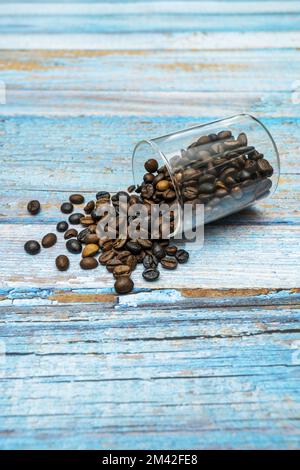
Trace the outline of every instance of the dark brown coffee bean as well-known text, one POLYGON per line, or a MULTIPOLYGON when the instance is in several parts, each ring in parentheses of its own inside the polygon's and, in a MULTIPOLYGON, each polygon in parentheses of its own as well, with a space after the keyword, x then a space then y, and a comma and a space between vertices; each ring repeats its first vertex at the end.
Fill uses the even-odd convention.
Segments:
POLYGON ((189 186, 182 189, 182 195, 185 200, 192 200, 196 198, 198 196, 199 192, 198 188, 193 186, 189 186))
POLYGON ((256 173, 258 167, 257 166, 257 162, 254 160, 248 160, 245 162, 244 169, 245 170, 251 174, 249 175, 254 175, 252 174, 256 173))
POLYGON ((216 180, 216 177, 213 175, 207 174, 203 174, 205 175, 200 176, 198 180, 199 185, 200 184, 205 183, 209 183, 214 184, 216 180))
POLYGON ((118 277, 114 285, 114 287, 117 293, 120 294, 126 294, 132 291, 134 287, 134 284, 132 280, 129 276, 122 276, 118 277))
POLYGON ((92 199, 92 201, 89 201, 84 208, 84 212, 87 214, 91 214, 92 210, 93 211, 95 207, 95 203, 92 199))
POLYGON ((113 271, 113 274, 115 278, 117 278, 121 276, 128 275, 130 274, 130 267, 127 265, 126 264, 124 265, 121 264, 121 265, 116 266, 113 271))
POLYGON ((215 190, 215 185, 210 183, 204 183, 200 185, 199 185, 198 189, 199 193, 210 194, 214 192, 215 190))
POLYGON ((41 249, 41 247, 39 243, 37 241, 33 240, 30 240, 25 243, 24 248, 27 253, 31 255, 35 255, 39 253, 41 249))
POLYGON ((94 224, 94 220, 91 215, 87 215, 82 217, 81 217, 80 221, 81 225, 88 227, 90 225, 94 224))
POLYGON ((146 199, 150 199, 153 196, 154 192, 154 188, 152 184, 147 184, 143 186, 141 190, 141 196, 146 199))
POLYGON ((152 241, 148 239, 138 239, 137 242, 144 250, 147 250, 152 248, 152 241))
POLYGON ((178 262, 178 263, 182 264, 187 262, 189 258, 189 253, 186 251, 182 249, 181 249, 177 251, 176 255, 175 255, 178 262))
POLYGON ((135 185, 131 185, 127 188, 127 192, 130 193, 134 192, 136 188, 136 186, 135 185))
POLYGON ((85 237, 84 239, 84 243, 87 244, 95 244, 99 246, 99 236, 98 238, 97 234, 92 233, 88 233, 85 237))
POLYGON ((173 246, 167 246, 165 249, 167 255, 171 256, 175 256, 177 251, 177 247, 172 245, 173 246))
POLYGON ((73 225, 78 225, 80 224, 80 220, 85 216, 81 213, 75 213, 71 215, 68 220, 69 220, 69 223, 73 225))
POLYGON ((240 181, 242 182, 247 180, 250 179, 251 176, 249 172, 245 170, 242 170, 238 175, 240 181))
POLYGON ((160 259, 164 257, 166 252, 165 251, 164 247, 162 246, 157 242, 156 241, 153 245, 152 251, 154 256, 158 259, 160 259))
POLYGON ((68 257, 64 255, 61 255, 56 258, 56 266, 59 271, 64 271, 68 270, 70 263, 68 257))
POLYGON ((222 139, 223 140, 228 139, 232 137, 232 135, 231 131, 225 130, 224 131, 220 131, 217 135, 220 140, 222 139))
POLYGON ((225 189, 219 189, 217 190, 216 190, 215 194, 216 198, 221 198, 225 197, 228 193, 229 192, 225 189))
POLYGON ((58 232, 63 233, 67 231, 69 226, 67 222, 63 221, 62 221, 57 224, 56 229, 58 232))
POLYGON ((153 159, 150 159, 145 162, 144 166, 147 172, 153 173, 157 171, 158 169, 158 164, 157 160, 153 159))
POLYGON ((48 233, 50 234, 45 235, 42 240, 42 246, 45 248, 49 248, 55 245, 57 241, 57 237, 56 234, 52 233, 48 233))
POLYGON ((132 254, 136 255, 140 254, 142 248, 141 247, 137 242, 129 241, 126 245, 126 249, 132 253, 132 254))
POLYGON ((83 204, 84 202, 84 196, 80 194, 74 194, 70 196, 69 199, 70 202, 75 205, 83 204))
POLYGON ((64 239, 67 240, 72 238, 76 238, 78 235, 78 234, 77 230, 73 229, 70 229, 66 231, 64 235, 64 239))
POLYGON ((156 269, 151 269, 151 268, 143 271, 142 275, 145 280, 149 282, 152 282, 158 279, 160 274, 158 270, 156 269))
POLYGON ((76 239, 71 239, 66 242, 66 247, 69 252, 73 254, 80 254, 82 250, 82 246, 80 242, 76 239))
POLYGON ((155 177, 154 174, 150 173, 146 173, 143 178, 143 179, 146 184, 151 183, 152 183, 155 177))
POLYGON ((117 259, 122 260, 120 261, 125 260, 130 256, 135 256, 133 255, 132 255, 130 251, 126 250, 123 250, 115 253, 117 259))
POLYGON ((143 264, 146 270, 147 269, 154 269, 158 266, 158 262, 157 258, 153 255, 149 254, 146 254, 143 260, 143 264))
POLYGON ((137 260, 135 255, 130 254, 124 261, 125 261, 125 265, 126 263, 130 268, 131 271, 134 271, 137 265, 137 260))
POLYGON ((246 134, 242 132, 242 133, 239 134, 237 140, 239 143, 239 145, 243 146, 247 146, 247 142, 248 143, 246 134))
POLYGON ((236 168, 231 167, 227 167, 229 168, 224 169, 221 173, 219 177, 222 182, 226 182, 226 179, 229 177, 235 177, 237 173, 237 172, 236 168))
POLYGON ((98 263, 96 259, 92 257, 86 257, 81 259, 80 264, 81 269, 86 270, 94 269, 98 267, 98 263))
POLYGON ((110 200, 111 196, 109 192, 107 191, 99 191, 96 195, 96 199, 99 200, 104 198, 105 199, 110 200))
POLYGON ((65 214, 71 214, 73 211, 73 204, 70 203, 70 202, 66 202, 62 204, 60 208, 61 212, 65 214))
POLYGON ((84 248, 82 253, 82 257, 84 258, 88 257, 92 257, 98 253, 99 249, 99 245, 97 244, 87 244, 84 248))
POLYGON ((152 183, 154 187, 159 183, 157 182, 159 182, 165 179, 165 177, 163 173, 161 173, 157 175, 154 179, 152 183))
POLYGON ((269 162, 265 159, 260 159, 258 160, 257 161, 257 170, 264 176, 270 177, 273 173, 273 169, 269 162))
POLYGON ((201 136, 197 141, 197 145, 201 145, 210 143, 210 141, 211 141, 209 136, 201 136))
MULTIPOLYGON (((75 238, 77 237, 77 240, 81 243, 86 243, 85 241, 88 234, 89 236, 90 232, 89 228, 87 228, 79 232, 75 238)), ((76 229, 71 229, 74 230, 76 229)), ((68 238, 70 238, 69 236, 68 238)))
POLYGON ((41 206, 39 201, 37 200, 33 200, 28 203, 27 208, 28 212, 32 215, 36 215, 40 212, 41 206))
POLYGON ((178 262, 177 262, 176 258, 172 257, 174 258, 169 257, 165 257, 161 259, 160 262, 163 268, 170 270, 173 270, 177 268, 177 266, 178 262))
POLYGON ((99 261, 101 265, 107 265, 107 263, 111 261, 115 256, 115 253, 112 251, 102 253, 99 257, 99 261))

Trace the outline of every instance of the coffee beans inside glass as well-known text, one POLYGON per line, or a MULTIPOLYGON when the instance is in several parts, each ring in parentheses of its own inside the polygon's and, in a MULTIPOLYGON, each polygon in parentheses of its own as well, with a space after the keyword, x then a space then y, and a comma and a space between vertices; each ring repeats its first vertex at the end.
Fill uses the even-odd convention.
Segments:
POLYGON ((202 204, 204 209, 204 223, 211 222, 243 209, 248 206, 264 199, 275 191, 279 179, 280 167, 278 151, 275 143, 270 133, 261 121, 248 114, 241 114, 232 117, 197 126, 160 137, 142 141, 138 143, 134 150, 133 157, 133 169, 134 179, 137 186, 146 178, 144 164, 148 159, 156 159, 162 167, 160 173, 171 181, 166 194, 159 187, 159 177, 156 185, 154 197, 159 202, 172 199, 178 203, 179 211, 183 213, 184 204, 202 204))

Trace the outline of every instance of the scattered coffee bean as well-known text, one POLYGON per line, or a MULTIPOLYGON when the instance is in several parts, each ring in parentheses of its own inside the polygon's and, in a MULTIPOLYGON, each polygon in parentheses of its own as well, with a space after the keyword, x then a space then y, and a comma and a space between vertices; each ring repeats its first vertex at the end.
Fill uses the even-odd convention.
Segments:
POLYGON ((134 286, 134 284, 132 280, 129 276, 121 276, 117 278, 115 282, 114 287, 117 293, 122 294, 126 294, 132 291, 134 286))
POLYGON ((146 270, 147 269, 155 269, 158 265, 158 261, 156 257, 152 254, 147 254, 143 259, 143 264, 146 270))
POLYGON ((86 258, 82 258, 80 262, 80 267, 85 270, 87 270, 94 269, 98 267, 98 263, 96 259, 92 257, 84 257, 86 258))
POLYGON ((71 215, 68 220, 69 220, 69 223, 73 225, 77 225, 80 224, 81 219, 84 217, 82 213, 75 213, 71 215))
POLYGON ((84 203, 84 196, 80 194, 74 194, 70 196, 69 199, 70 202, 75 205, 79 205, 84 203))
POLYGON ((59 271, 64 271, 68 270, 70 263, 68 257, 64 255, 61 255, 56 258, 56 266, 59 271))
POLYGON ((31 255, 35 255, 39 253, 41 249, 41 247, 39 243, 37 241, 33 240, 30 240, 25 243, 24 248, 27 253, 31 255))
POLYGON ((123 264, 116 266, 113 271, 113 274, 115 278, 117 278, 121 276, 128 275, 130 274, 130 267, 127 265, 121 265, 123 264))
POLYGON ((136 187, 135 185, 130 185, 127 189, 128 193, 131 193, 135 191, 136 187))
POLYGON ((86 239, 87 237, 90 233, 90 230, 91 229, 87 228, 83 230, 78 233, 77 232, 77 236, 73 238, 77 238, 77 240, 81 243, 86 243, 86 239))
POLYGON ((72 203, 68 202, 66 202, 62 204, 60 210, 61 208, 61 212, 65 214, 71 214, 73 212, 73 208, 74 208, 72 203))
POLYGON ((72 228, 72 229, 67 230, 64 235, 64 239, 67 240, 72 238, 76 238, 78 235, 78 234, 77 230, 72 228))
POLYGON ((173 270, 177 268, 177 261, 175 257, 165 257, 160 260, 160 262, 163 268, 170 270, 173 270))
POLYGON ((87 214, 91 214, 91 213, 95 208, 95 203, 92 199, 92 201, 89 201, 84 208, 84 212, 87 214))
POLYGON ((149 268, 150 269, 145 269, 142 274, 144 279, 147 281, 151 282, 156 280, 158 279, 160 274, 158 270, 157 269, 149 268))
POLYGON ((66 242, 66 247, 69 252, 73 254, 80 254, 82 250, 82 246, 80 242, 76 239, 71 239, 66 242))
POLYGON ((69 226, 67 222, 63 221, 62 221, 57 224, 56 229, 58 232, 63 233, 67 231, 69 226))
POLYGON ((158 259, 161 259, 166 256, 164 255, 166 254, 165 250, 163 246, 157 242, 156 241, 153 245, 153 247, 152 251, 154 256, 158 259))
POLYGON ((45 248, 49 248, 55 245, 57 241, 57 237, 56 234, 52 233, 48 233, 50 234, 45 235, 42 240, 42 246, 45 248))
POLYGON ((186 251, 182 249, 181 249, 179 250, 178 250, 175 256, 178 262, 178 263, 182 264, 187 262, 189 258, 189 253, 186 251))
POLYGON ((84 248, 82 253, 82 257, 84 258, 87 257, 91 257, 97 254, 99 250, 99 245, 93 244, 87 244, 84 248))
POLYGON ((150 159, 145 162, 144 166, 147 172, 153 173, 157 171, 158 169, 158 162, 154 159, 150 159))
POLYGON ((37 215, 40 211, 41 207, 40 202, 36 200, 33 200, 28 203, 27 208, 28 212, 32 215, 37 215))
POLYGON ((99 200, 104 198, 108 200, 110 199, 110 193, 106 191, 99 191, 96 195, 96 199, 99 200))

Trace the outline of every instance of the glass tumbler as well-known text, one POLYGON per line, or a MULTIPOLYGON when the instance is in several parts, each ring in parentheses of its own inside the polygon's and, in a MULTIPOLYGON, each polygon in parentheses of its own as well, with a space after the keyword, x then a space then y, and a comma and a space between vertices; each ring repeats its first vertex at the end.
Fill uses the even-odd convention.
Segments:
MULTIPOLYGON (((158 171, 165 171, 171 181, 179 208, 179 212, 183 214, 184 204, 202 204, 204 208, 204 223, 211 222, 238 211, 267 197, 274 192, 277 186, 280 172, 280 164, 278 151, 272 136, 264 124, 254 117, 248 114, 242 114, 196 126, 156 138, 140 141, 134 149, 132 161, 132 168, 135 184, 140 188, 145 172, 144 163, 149 159, 156 159, 161 167, 158 171)), ((162 200, 163 195, 157 191, 162 200)))

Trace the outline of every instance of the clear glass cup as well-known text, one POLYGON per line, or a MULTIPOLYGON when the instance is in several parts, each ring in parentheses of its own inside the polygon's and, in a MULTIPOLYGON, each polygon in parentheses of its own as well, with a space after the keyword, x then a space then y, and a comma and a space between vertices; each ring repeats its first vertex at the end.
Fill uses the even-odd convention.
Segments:
POLYGON ((141 185, 145 172, 144 163, 149 159, 156 159, 161 166, 165 166, 169 174, 176 193, 176 198, 182 215, 184 203, 204 205, 204 222, 208 223, 238 211, 267 197, 275 191, 277 186, 280 172, 280 164, 278 151, 273 138, 267 128, 256 118, 248 114, 241 114, 204 124, 152 139, 139 141, 134 150, 132 160, 132 168, 135 185, 141 185))

